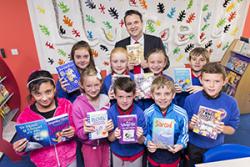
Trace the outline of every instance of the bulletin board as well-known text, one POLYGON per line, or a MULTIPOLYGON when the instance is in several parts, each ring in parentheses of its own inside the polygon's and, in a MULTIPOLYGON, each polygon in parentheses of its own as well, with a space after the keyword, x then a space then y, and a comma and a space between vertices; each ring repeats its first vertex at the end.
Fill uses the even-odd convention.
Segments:
POLYGON ((146 33, 161 37, 170 60, 171 64, 170 68, 184 66, 187 62, 188 53, 195 47, 200 46, 207 48, 211 53, 211 61, 220 61, 228 47, 235 38, 239 38, 242 32, 249 4, 249 0, 152 0, 45 0, 27 0, 34 35, 38 52, 39 60, 42 69, 46 69, 53 73, 56 73, 55 68, 69 60, 69 55, 72 45, 80 40, 85 40, 91 45, 96 65, 103 70, 110 70, 109 59, 109 55, 116 42, 128 36, 123 18, 126 10, 133 9, 140 11, 143 15, 144 31, 146 33))

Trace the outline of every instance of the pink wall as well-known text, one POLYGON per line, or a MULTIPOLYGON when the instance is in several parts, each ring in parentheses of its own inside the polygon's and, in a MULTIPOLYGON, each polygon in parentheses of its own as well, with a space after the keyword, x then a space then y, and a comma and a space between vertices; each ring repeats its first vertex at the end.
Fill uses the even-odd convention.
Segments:
POLYGON ((16 79, 20 91, 21 99, 21 109, 26 105, 26 98, 27 94, 26 83, 27 78, 31 71, 39 68, 38 58, 35 43, 31 26, 26 0, 1 0, 0 11, 0 18, 1 22, 0 29, 0 48, 4 48, 7 56, 4 60, 8 65, 13 74, 16 79), (19 51, 19 55, 15 56, 11 55, 10 49, 17 48, 19 51))
MULTIPOLYGON (((26 85, 26 81, 29 74, 34 70, 40 68, 34 39, 30 21, 28 9, 26 0, 0 0, 0 18, 1 22, 0 31, 0 48, 4 48, 6 52, 7 58, 4 59, 10 68, 16 79, 20 90, 21 98, 21 109, 27 104, 26 101, 27 92, 26 85), (10 52, 10 48, 16 48, 20 51, 18 56, 12 56, 10 52)), ((250 11, 248 8, 248 14, 246 23, 244 29, 243 35, 250 38, 250 11)))

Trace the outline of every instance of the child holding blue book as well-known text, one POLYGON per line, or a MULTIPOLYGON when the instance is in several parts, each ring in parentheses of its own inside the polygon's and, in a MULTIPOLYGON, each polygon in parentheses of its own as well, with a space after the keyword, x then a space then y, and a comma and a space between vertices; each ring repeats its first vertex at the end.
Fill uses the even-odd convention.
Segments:
POLYGON ((149 163, 149 167, 158 167, 166 165, 166 166, 177 167, 180 161, 181 151, 183 149, 187 146, 188 138, 188 120, 186 111, 182 108, 176 105, 172 102, 174 98, 175 94, 175 89, 173 81, 163 76, 158 76, 153 82, 151 88, 151 94, 153 99, 156 102, 144 111, 145 117, 147 124, 147 132, 146 141, 144 142, 148 149, 148 156, 147 158, 149 163), (153 127, 154 122, 156 118, 168 119, 175 123, 173 125, 173 133, 171 137, 173 138, 173 143, 168 143, 170 146, 164 149, 158 147, 157 142, 156 144, 152 135, 155 127, 153 127))

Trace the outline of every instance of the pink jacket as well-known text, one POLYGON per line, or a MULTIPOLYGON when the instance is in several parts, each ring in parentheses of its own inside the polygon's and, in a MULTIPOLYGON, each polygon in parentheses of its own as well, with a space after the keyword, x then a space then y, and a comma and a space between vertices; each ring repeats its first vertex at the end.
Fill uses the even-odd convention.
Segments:
MULTIPOLYGON (((46 147, 39 149, 31 151, 30 154, 31 161, 37 166, 40 167, 58 167, 56 166, 64 167, 68 166, 71 163, 76 159, 76 144, 74 140, 69 140, 71 141, 64 142, 54 146, 46 147)), ((59 99, 58 97, 58 106, 54 114, 54 116, 56 116, 67 113, 69 114, 70 124, 74 127, 73 121, 72 118, 72 105, 68 100, 64 99, 59 99)), ((30 106, 26 107, 23 112, 21 112, 17 120, 17 123, 22 123, 29 122, 37 120, 44 119, 45 118, 30 109, 30 106)))
POLYGON ((108 110, 110 105, 108 96, 103 94, 100 94, 100 99, 99 108, 97 109, 94 108, 89 102, 87 98, 84 94, 80 94, 76 99, 73 104, 73 119, 76 129, 76 133, 78 137, 79 138, 83 141, 81 142, 88 145, 94 145, 96 144, 96 140, 89 140, 89 136, 84 133, 83 123, 83 119, 87 117, 87 113, 89 112, 93 112, 99 110, 108 110))

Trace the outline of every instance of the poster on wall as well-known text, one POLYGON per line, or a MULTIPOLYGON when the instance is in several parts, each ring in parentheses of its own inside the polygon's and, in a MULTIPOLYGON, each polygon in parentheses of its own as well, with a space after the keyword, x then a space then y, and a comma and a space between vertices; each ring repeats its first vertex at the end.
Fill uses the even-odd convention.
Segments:
POLYGON ((158 0, 83 0, 53 0, 49 1, 31 0, 27 0, 33 31, 35 38, 40 64, 42 69, 46 69, 53 73, 56 73, 56 67, 68 61, 70 50, 73 44, 81 40, 87 41, 93 49, 93 53, 96 65, 103 70, 110 70, 109 55, 116 42, 128 36, 123 18, 125 13, 125 9, 134 9, 139 11, 143 14, 144 32, 150 34, 160 37, 164 43, 165 49, 170 59, 171 64, 170 68, 177 67, 184 67, 188 62, 187 58, 190 51, 195 47, 199 46, 207 48, 211 54, 210 61, 220 61, 228 47, 235 38, 239 38, 242 33, 243 27, 245 21, 249 3, 249 0, 224 0, 220 1, 214 0, 172 0, 168 1, 158 0))

